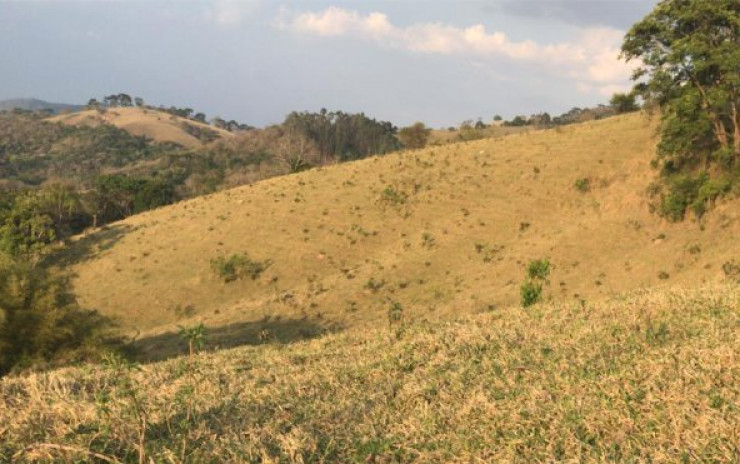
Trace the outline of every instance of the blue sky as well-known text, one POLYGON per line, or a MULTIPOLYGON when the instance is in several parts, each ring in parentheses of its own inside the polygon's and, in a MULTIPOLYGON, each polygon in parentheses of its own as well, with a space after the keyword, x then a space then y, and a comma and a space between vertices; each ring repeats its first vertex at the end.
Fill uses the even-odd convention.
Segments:
POLYGON ((292 110, 338 109, 364 113, 402 126, 419 120, 439 128, 458 124, 463 120, 549 111, 554 114, 579 106, 605 103, 613 92, 629 87, 630 66, 617 60, 618 49, 625 31, 652 9, 657 0, 603 0, 375 1, 232 1, 4 1, 0 1, 0 98, 35 97, 56 102, 83 103, 92 97, 121 92, 143 97, 149 103, 190 107, 208 114, 260 126, 281 121, 292 110))

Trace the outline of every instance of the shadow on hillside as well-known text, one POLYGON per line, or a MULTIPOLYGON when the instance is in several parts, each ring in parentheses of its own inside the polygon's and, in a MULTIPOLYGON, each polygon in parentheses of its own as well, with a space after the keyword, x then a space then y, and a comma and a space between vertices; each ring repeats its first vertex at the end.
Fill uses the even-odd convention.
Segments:
POLYGON ((111 226, 105 226, 91 234, 81 237, 58 252, 53 254, 46 259, 46 264, 53 266, 65 267, 83 262, 93 258, 101 252, 111 249, 123 236, 132 231, 134 227, 127 225, 118 224, 111 226))
MULTIPOLYGON (((341 326, 334 324, 318 323, 307 318, 297 319, 266 318, 256 321, 234 323, 218 327, 210 327, 206 325, 206 338, 205 349, 211 351, 247 345, 278 344, 287 344, 319 337, 326 334, 338 332, 342 330, 341 326)), ((136 340, 132 345, 133 357, 142 362, 155 362, 178 356, 187 354, 188 350, 187 344, 177 332, 168 332, 136 340)))

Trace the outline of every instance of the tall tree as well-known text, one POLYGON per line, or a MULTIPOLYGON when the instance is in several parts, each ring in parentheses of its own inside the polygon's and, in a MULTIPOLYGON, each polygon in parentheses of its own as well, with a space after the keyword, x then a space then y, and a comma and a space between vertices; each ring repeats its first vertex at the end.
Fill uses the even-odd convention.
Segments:
POLYGON ((740 159, 740 2, 736 0, 662 0, 649 15, 633 26, 626 36, 622 48, 624 58, 642 63, 633 76, 637 82, 636 91, 648 101, 657 103, 663 111, 662 138, 659 148, 659 155, 664 161, 664 169, 674 172, 717 164, 728 169, 740 159))

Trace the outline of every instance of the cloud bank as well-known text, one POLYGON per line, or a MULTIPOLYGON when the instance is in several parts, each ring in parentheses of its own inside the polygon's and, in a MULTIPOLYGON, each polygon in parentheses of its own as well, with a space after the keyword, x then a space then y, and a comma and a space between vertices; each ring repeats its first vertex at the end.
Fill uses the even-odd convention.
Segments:
POLYGON ((418 23, 403 27, 395 26, 384 13, 376 12, 365 14, 337 7, 330 7, 320 12, 296 12, 283 8, 273 24, 280 29, 327 38, 348 37, 372 42, 384 47, 416 53, 468 56, 489 61, 493 67, 517 62, 530 64, 540 68, 549 75, 572 80, 579 91, 607 96, 629 88, 629 78, 635 65, 622 62, 618 59, 620 45, 625 32, 610 27, 578 28, 577 39, 573 41, 548 44, 541 44, 533 40, 513 41, 503 32, 489 32, 481 23, 464 28, 438 23, 418 23))

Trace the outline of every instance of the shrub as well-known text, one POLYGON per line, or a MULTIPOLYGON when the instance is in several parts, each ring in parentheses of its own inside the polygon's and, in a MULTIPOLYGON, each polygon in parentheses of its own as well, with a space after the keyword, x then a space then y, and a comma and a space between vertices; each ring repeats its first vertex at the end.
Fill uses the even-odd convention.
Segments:
POLYGON ((405 204, 408 198, 408 195, 395 189, 395 188, 391 186, 387 186, 381 193, 381 202, 393 206, 399 206, 405 204))
POLYGON ((549 275, 550 271, 550 261, 547 259, 531 260, 528 266, 527 272, 529 279, 535 280, 546 281, 549 275))
POLYGON ((211 260, 211 267, 222 280, 227 283, 246 277, 256 280, 271 264, 271 260, 261 261, 251 260, 245 252, 244 254, 234 254, 229 257, 220 256, 211 260))
POLYGON ((690 209, 698 217, 702 217, 717 199, 730 191, 732 183, 725 179, 712 179, 705 171, 697 176, 682 175, 674 176, 668 183, 668 193, 662 196, 659 211, 662 216, 673 222, 678 222, 684 219, 686 211, 690 209))
POLYGON ((381 289, 385 284, 385 280, 377 280, 376 281, 374 277, 372 277, 365 283, 364 287, 369 290, 375 293, 381 289))
POLYGON ((733 259, 722 264, 722 268, 726 278, 740 283, 740 263, 733 259))
POLYGON ((393 334, 397 340, 400 340, 403 334, 404 329, 403 325, 404 313, 404 309, 402 305, 398 302, 393 301, 390 306, 388 310, 388 314, 389 328, 393 337, 393 334))
POLYGON ((420 149, 425 147, 427 143, 431 130, 427 128, 422 122, 417 122, 411 126, 400 129, 398 135, 399 140, 404 147, 410 149, 420 149))
POLYGON ((525 308, 542 301, 543 288, 543 284, 548 283, 548 279, 551 266, 549 259, 539 259, 530 261, 527 267, 527 277, 520 287, 521 303, 525 308))
POLYGON ((589 192, 590 190, 590 182, 588 178, 580 178, 575 181, 574 185, 577 190, 583 193, 589 192))
POLYGON ((521 286, 520 290, 521 296, 521 302, 522 306, 526 308, 535 304, 542 300, 543 287, 541 283, 530 280, 526 280, 521 286))

